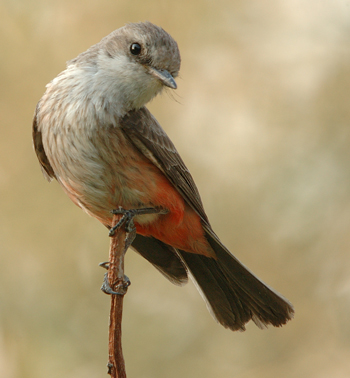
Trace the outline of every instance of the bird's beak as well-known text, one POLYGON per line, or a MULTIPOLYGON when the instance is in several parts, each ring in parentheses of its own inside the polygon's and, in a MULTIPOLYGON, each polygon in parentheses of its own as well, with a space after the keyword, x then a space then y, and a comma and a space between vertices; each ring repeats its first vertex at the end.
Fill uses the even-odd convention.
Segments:
POLYGON ((177 89, 177 85, 172 75, 166 70, 160 70, 153 68, 155 67, 150 67, 150 73, 161 81, 164 85, 173 89, 177 89))

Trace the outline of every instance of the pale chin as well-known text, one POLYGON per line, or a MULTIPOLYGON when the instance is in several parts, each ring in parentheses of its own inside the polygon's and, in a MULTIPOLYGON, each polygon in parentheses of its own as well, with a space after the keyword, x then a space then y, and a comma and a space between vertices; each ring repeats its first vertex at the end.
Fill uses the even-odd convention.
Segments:
POLYGON ((164 88, 164 86, 159 80, 155 79, 151 78, 153 79, 148 83, 148 85, 143 87, 142 89, 140 88, 137 98, 135 98, 135 109, 138 109, 142 107, 152 100, 156 96, 161 93, 164 88))

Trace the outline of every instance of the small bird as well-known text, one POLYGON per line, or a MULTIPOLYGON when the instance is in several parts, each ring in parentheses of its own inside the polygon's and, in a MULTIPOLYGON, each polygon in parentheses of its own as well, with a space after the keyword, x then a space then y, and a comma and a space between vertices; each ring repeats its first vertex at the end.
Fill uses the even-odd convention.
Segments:
POLYGON ((44 175, 50 182, 54 177, 73 202, 110 229, 112 225, 112 210, 121 208, 132 213, 136 235, 131 247, 150 262, 173 283, 183 285, 190 275, 203 296, 211 313, 220 324, 232 330, 245 330, 245 324, 251 320, 260 328, 270 325, 281 326, 293 317, 293 307, 287 300, 263 283, 229 252, 212 229, 205 211, 197 188, 191 175, 172 142, 145 105, 166 87, 173 89, 177 88, 175 80, 179 72, 181 59, 177 43, 167 32, 149 22, 129 24, 113 32, 68 63, 67 68, 48 84, 45 93, 37 105, 33 122, 33 137, 34 147, 44 175))

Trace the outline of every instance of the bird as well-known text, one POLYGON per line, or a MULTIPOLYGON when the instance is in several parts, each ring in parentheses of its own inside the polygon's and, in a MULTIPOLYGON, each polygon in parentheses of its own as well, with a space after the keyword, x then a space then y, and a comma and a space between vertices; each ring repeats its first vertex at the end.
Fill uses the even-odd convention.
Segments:
POLYGON ((177 89, 176 78, 179 74, 181 59, 177 43, 163 28, 147 22, 130 23, 114 31, 74 59, 67 62, 67 67, 46 86, 46 90, 36 107, 33 122, 33 145, 43 173, 48 181, 56 179, 70 199, 88 214, 111 230, 112 224, 112 210, 122 208, 131 213, 136 234, 130 246, 152 264, 172 283, 183 286, 190 276, 204 299, 211 314, 225 328, 244 331, 246 325, 251 319, 260 329, 270 325, 278 327, 287 323, 294 316, 294 308, 290 302, 259 279, 233 255, 214 232, 204 209, 199 192, 189 171, 169 137, 145 105, 165 89, 177 89))

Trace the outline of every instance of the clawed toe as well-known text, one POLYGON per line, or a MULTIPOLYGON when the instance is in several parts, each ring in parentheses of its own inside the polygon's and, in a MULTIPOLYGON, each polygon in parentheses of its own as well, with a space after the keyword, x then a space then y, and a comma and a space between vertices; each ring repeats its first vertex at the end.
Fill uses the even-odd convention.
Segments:
POLYGON ((123 216, 116 225, 109 230, 109 236, 114 236, 116 230, 122 226, 125 222, 125 228, 126 232, 131 233, 135 231, 135 226, 133 220, 134 216, 149 214, 167 214, 169 210, 158 207, 132 209, 126 210, 120 207, 119 209, 115 209, 110 212, 113 214, 119 214, 123 216))
MULTIPOLYGON (((110 211, 113 214, 118 214, 122 216, 115 226, 111 227, 109 231, 109 236, 113 238, 115 231, 125 224, 125 230, 128 234, 125 240, 124 254, 132 243, 136 236, 136 228, 134 224, 133 219, 135 216, 147 214, 166 214, 170 211, 159 207, 149 208, 144 208, 132 209, 126 210, 120 207, 121 208, 110 211)), ((104 293, 112 295, 125 295, 127 289, 130 285, 130 281, 128 277, 124 275, 123 278, 118 280, 117 283, 112 284, 114 287, 114 289, 111 287, 108 278, 108 271, 104 276, 104 280, 101 289, 104 293)), ((104 262, 99 264, 102 267, 108 270, 109 268, 109 262, 104 262)))
MULTIPOLYGON (((105 294, 112 295, 125 295, 127 291, 127 290, 131 283, 129 279, 125 274, 123 280, 124 281, 122 281, 116 285, 115 286, 114 291, 111 287, 109 283, 108 276, 108 272, 106 272, 104 276, 104 280, 101 289, 105 294)), ((100 264, 100 266, 104 266, 102 265, 100 264)))

